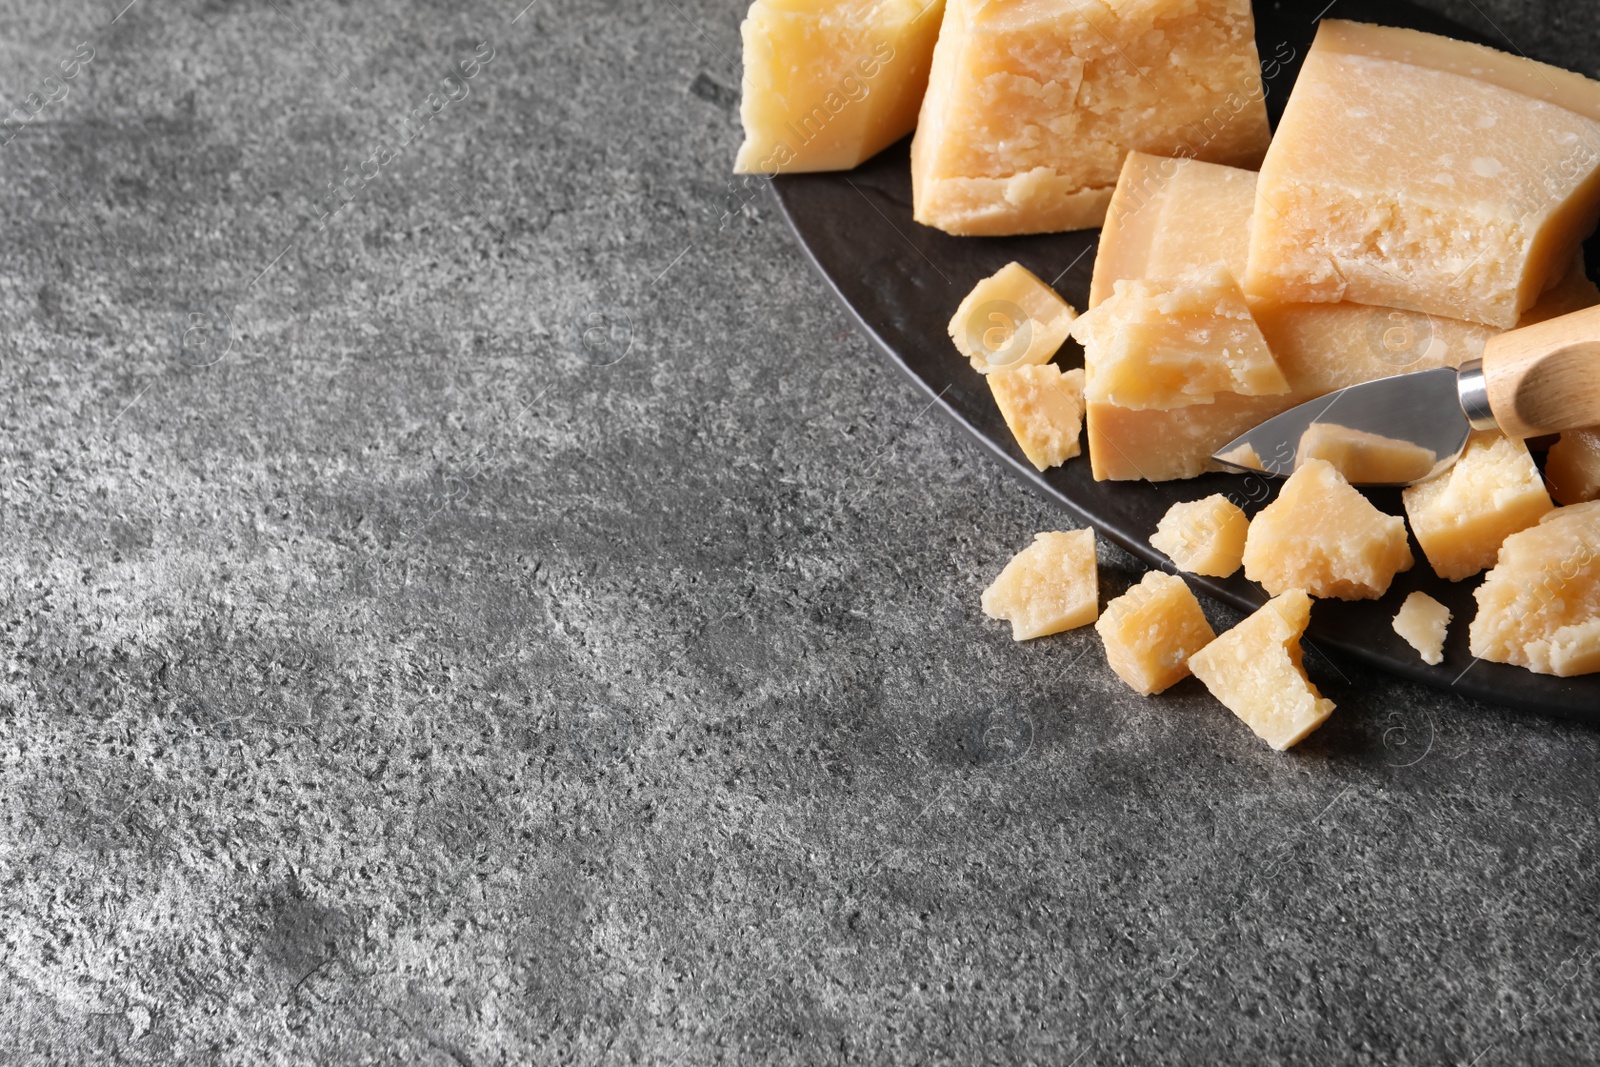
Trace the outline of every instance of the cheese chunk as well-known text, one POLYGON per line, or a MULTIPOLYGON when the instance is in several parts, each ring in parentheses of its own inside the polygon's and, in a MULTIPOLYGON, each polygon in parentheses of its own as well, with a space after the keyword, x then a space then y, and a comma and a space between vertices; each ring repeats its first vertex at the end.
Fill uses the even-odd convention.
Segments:
POLYGON ((1041 472, 1080 454, 1080 436, 1082 428, 1084 373, 1081 369, 1063 371, 1053 363, 1041 366, 1022 366, 987 377, 991 392, 1007 424, 1028 460, 1041 472))
POLYGON ((1437 665, 1443 662, 1443 649, 1452 615, 1449 609, 1426 593, 1415 591, 1408 596, 1393 621, 1393 630, 1416 650, 1426 664, 1437 665))
POLYGON ((1053 232, 1101 226, 1124 157, 1132 149, 1255 167, 1265 152, 1269 134, 1250 0, 948 0, 912 152, 914 208, 917 221, 955 234, 988 235, 1053 232))
POLYGON ((1367 485, 1407 485, 1429 476, 1438 464, 1438 455, 1413 443, 1329 423, 1313 423, 1302 435, 1296 454, 1296 465, 1302 465, 1314 458, 1329 462, 1349 483, 1367 485))
POLYGON ((1188 657, 1213 641, 1216 636, 1193 593, 1181 578, 1154 570, 1122 596, 1110 602, 1096 624, 1112 670, 1134 690, 1146 696, 1160 693, 1189 675, 1188 657))
POLYGON ((1549 451, 1545 471, 1550 493, 1556 502, 1566 505, 1588 502, 1600 498, 1600 428, 1564 433, 1549 451))
POLYGON ((1600 501, 1555 509, 1540 524, 1506 538, 1497 564, 1474 594, 1479 608, 1469 630, 1472 654, 1484 660, 1515 664, 1541 674, 1569 677, 1600 671, 1600 501))
POLYGON ((1282 303, 1348 301, 1390 306, 1511 329, 1566 270, 1578 246, 1600 215, 1600 84, 1477 46, 1412 32, 1327 19, 1308 54, 1262 167, 1245 286, 1250 293, 1282 303), (1548 78, 1549 87, 1527 95, 1548 78))
POLYGON ((1402 495, 1413 533, 1437 575, 1456 582, 1493 565, 1505 538, 1536 523, 1555 506, 1525 445, 1496 432, 1474 434, 1456 465, 1437 477, 1409 488, 1402 495))
POLYGON ((1192 574, 1228 578, 1241 567, 1250 522, 1242 509, 1219 493, 1200 500, 1175 504, 1164 515, 1150 541, 1153 547, 1166 554, 1179 569, 1192 574))
POLYGON ((1095 541, 1093 530, 1038 533, 1033 544, 1014 557, 982 596, 983 611, 991 618, 1010 621, 1014 640, 1020 642, 1085 626, 1095 621, 1098 615, 1098 577, 1095 541))
POLYGON ((744 68, 740 111, 746 137, 735 162, 736 173, 788 173, 851 169, 913 130, 926 86, 943 10, 943 0, 755 0, 741 26, 744 68))
POLYGON ((1410 569, 1414 563, 1403 520, 1380 512, 1326 461, 1314 460, 1300 467, 1285 481, 1276 500, 1256 515, 1250 526, 1243 559, 1246 576, 1275 595, 1301 588, 1311 595, 1349 600, 1375 599, 1384 595, 1396 574, 1410 569))
POLYGON ((1188 282, 1138 279, 1116 282, 1112 296, 1075 322, 1072 334, 1085 348, 1086 396, 1091 400, 1133 410, 1166 409, 1213 403, 1219 391, 1248 396, 1288 394, 1289 384, 1272 356, 1236 282, 1223 267, 1188 282))
POLYGON ((1055 291, 1020 264, 1013 262, 979 283, 961 303, 948 328, 957 349, 970 359, 975 370, 985 374, 1016 366, 1048 363, 1066 340, 1078 314, 1055 291))
POLYGON ((1301 741, 1328 719, 1336 705, 1323 697, 1305 674, 1300 640, 1309 622, 1311 599, 1303 590, 1289 590, 1275 598, 1231 630, 1189 658, 1189 667, 1211 693, 1275 750, 1283 751, 1301 741))

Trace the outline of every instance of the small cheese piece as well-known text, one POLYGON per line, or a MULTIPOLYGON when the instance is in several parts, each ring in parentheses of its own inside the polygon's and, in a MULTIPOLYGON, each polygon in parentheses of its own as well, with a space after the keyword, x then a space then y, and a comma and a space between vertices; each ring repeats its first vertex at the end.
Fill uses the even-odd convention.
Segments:
POLYGON ((1190 657, 1189 667, 1211 693, 1275 750, 1282 751, 1296 744, 1325 722, 1336 706, 1322 696, 1304 672, 1301 639, 1310 619, 1311 599, 1303 590, 1289 590, 1276 597, 1233 629, 1190 657))
POLYGON ((1582 503, 1600 498, 1600 428, 1564 433, 1549 452, 1545 469, 1545 474, 1551 496, 1562 505, 1582 503))
POLYGON ((1276 500, 1256 515, 1249 528, 1243 560, 1246 576, 1275 595, 1301 588, 1311 595, 1349 600, 1375 599, 1384 595, 1396 574, 1410 569, 1414 563, 1403 520, 1380 512, 1326 461, 1314 460, 1300 467, 1285 481, 1276 500))
POLYGON ((1100 226, 1125 156, 1131 149, 1254 167, 1264 155, 1269 135, 1250 0, 1017 0, 948 0, 911 156, 916 221, 956 234, 991 235, 1052 232, 1100 226))
POLYGON ((1063 371, 1053 363, 1041 366, 1023 366, 987 377, 991 392, 1007 424, 1028 460, 1041 472, 1080 454, 1080 436, 1082 427, 1084 372, 1080 369, 1063 371))
POLYGON ((1498 562, 1475 592, 1479 610, 1469 629, 1471 654, 1487 661, 1516 664, 1538 673, 1569 677, 1600 671, 1600 505, 1600 501, 1555 509, 1540 524, 1508 537, 1501 548, 1498 562))
POLYGON ((1054 290, 1020 264, 1012 262, 995 274, 979 282, 960 305, 948 328, 957 349, 970 359, 975 370, 985 374, 1017 366, 1048 363, 1067 338, 1078 314, 1054 290))
POLYGON ((1090 530, 1038 533, 1033 544, 1014 557, 982 596, 982 608, 989 617, 1010 621, 1015 641, 1024 641, 1089 625, 1098 617, 1098 574, 1094 532, 1090 530))
POLYGON ((1154 570, 1122 596, 1110 602, 1096 624, 1112 670, 1135 691, 1148 696, 1162 692, 1189 675, 1188 658, 1212 642, 1216 636, 1193 593, 1181 578, 1154 570))
POLYGON ((1216 577, 1229 577, 1241 567, 1250 522, 1241 508, 1219 493, 1200 500, 1175 504, 1164 515, 1150 541, 1153 547, 1166 554, 1179 569, 1192 574, 1216 577))
POLYGON ((1489 49, 1410 31, 1325 19, 1299 75, 1261 171, 1245 289, 1279 303, 1349 301, 1402 308, 1510 329, 1562 275, 1600 215, 1600 83, 1489 49))
POLYGON ((1414 591, 1407 598, 1393 621, 1393 630, 1419 653, 1424 662, 1430 665, 1439 665, 1443 660, 1443 648, 1452 616, 1449 609, 1424 592, 1414 591))
POLYGON ((1072 335, 1085 347, 1086 395, 1091 400, 1133 410, 1174 408, 1213 403, 1219 391, 1248 396, 1288 394, 1289 384, 1272 356, 1236 282, 1223 267, 1190 282, 1142 279, 1116 282, 1112 296, 1075 322, 1072 335))
POLYGON ((1297 466, 1318 458, 1328 462, 1350 483, 1363 485, 1408 485, 1431 475, 1439 461, 1434 452, 1413 443, 1329 423, 1313 423, 1302 435, 1296 454, 1297 466))
POLYGON ((1506 537, 1535 524, 1555 506, 1525 445, 1492 431, 1473 435, 1458 462, 1442 475, 1407 489, 1402 496, 1413 533, 1437 575, 1456 582, 1492 566, 1506 537))
POLYGON ((736 173, 788 173, 851 169, 913 130, 926 85, 945 0, 754 0, 742 27, 744 70, 740 111, 746 137, 735 162, 736 173))

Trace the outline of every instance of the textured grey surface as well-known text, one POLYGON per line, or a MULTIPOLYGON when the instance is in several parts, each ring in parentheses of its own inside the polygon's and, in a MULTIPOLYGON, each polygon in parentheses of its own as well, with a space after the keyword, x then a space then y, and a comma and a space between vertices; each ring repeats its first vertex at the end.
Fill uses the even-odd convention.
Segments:
MULTIPOLYGON (((735 145, 738 6, 733 0, 675 0, 640 7, 579 1, 308 4, 300 0, 136 0, 0 4, 0 80, 8 107, 55 95, 0 151, 0 597, 0 1063, 1055 1062, 1592 1062, 1600 997, 1596 735, 1316 660, 1313 669, 1340 711, 1294 755, 1270 753, 1191 681, 1157 702, 1132 697, 1109 672, 1091 631, 1019 647, 977 611, 978 591, 1033 531, 1068 524, 1009 480, 854 333, 761 195, 726 176, 735 145), (483 41, 494 57, 330 219, 334 192, 483 41), (70 81, 45 82, 82 41, 94 50, 70 81)), ((1553 2, 1454 4, 1536 54, 1593 60, 1596 23, 1553 2)), ((1106 553, 1108 594, 1137 578, 1132 561, 1106 553)))

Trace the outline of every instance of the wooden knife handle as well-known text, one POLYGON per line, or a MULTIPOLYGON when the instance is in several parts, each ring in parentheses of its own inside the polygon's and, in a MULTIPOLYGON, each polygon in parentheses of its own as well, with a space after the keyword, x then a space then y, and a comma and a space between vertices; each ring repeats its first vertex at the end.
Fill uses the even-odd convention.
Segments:
POLYGON ((1600 425, 1600 307, 1593 307, 1493 337, 1484 348, 1483 369, 1489 404, 1501 430, 1510 437, 1523 439, 1600 425))

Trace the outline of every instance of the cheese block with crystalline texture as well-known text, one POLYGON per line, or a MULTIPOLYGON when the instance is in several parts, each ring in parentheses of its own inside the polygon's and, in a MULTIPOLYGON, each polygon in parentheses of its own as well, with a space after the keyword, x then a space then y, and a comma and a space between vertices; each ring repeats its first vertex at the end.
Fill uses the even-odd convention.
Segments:
POLYGON ((1415 591, 1408 596, 1392 623, 1394 631, 1417 651, 1426 664, 1437 665, 1443 662, 1443 649, 1452 615, 1449 609, 1424 592, 1415 591))
POLYGON ((1032 544, 1014 557, 982 595, 982 608, 990 618, 1010 621, 1015 641, 1024 641, 1085 626, 1095 621, 1098 615, 1098 577, 1095 538, 1092 529, 1067 532, 1039 533, 1032 544))
POLYGON ((1271 354, 1239 287, 1224 266, 1184 281, 1137 279, 1116 282, 1112 295, 1074 323, 1073 336, 1085 347, 1086 397, 1128 409, 1166 409, 1213 403, 1217 392, 1228 392, 1248 396, 1288 394, 1289 384, 1271 354))
POLYGON ((1113 671, 1134 690, 1147 696, 1162 692, 1189 675, 1188 658, 1216 638, 1194 594, 1181 578, 1159 571, 1152 571, 1123 595, 1110 602, 1095 625, 1113 671))
POLYGON ((1275 750, 1282 751, 1298 743, 1325 722, 1336 706, 1322 696, 1304 672, 1301 638, 1309 622, 1312 599, 1302 590, 1289 590, 1280 595, 1189 659, 1190 671, 1205 684, 1211 693, 1275 750))
POLYGON ((1600 428, 1562 434, 1559 441, 1550 449, 1545 469, 1545 475, 1551 495, 1557 503, 1564 505, 1583 503, 1600 498, 1600 428))
POLYGON ((1013 262, 977 284, 959 306, 947 329, 954 343, 980 373, 987 374, 1007 368, 1048 362, 1065 342, 1078 313, 1049 286, 1020 264, 1013 262))
POLYGON ((1314 596, 1349 600, 1376 599, 1386 592, 1396 574, 1410 569, 1414 564, 1403 519, 1382 513, 1346 482, 1329 463, 1317 459, 1297 468, 1281 487, 1278 497, 1252 519, 1243 559, 1246 576, 1274 595, 1299 588, 1314 596))
POLYGON ((1441 577, 1457 582, 1493 565, 1505 538, 1536 523, 1555 507, 1526 445, 1496 432, 1474 433, 1461 457, 1448 471, 1404 491, 1403 501, 1411 527, 1432 568, 1441 577))
POLYGON ((1050 232, 1100 227, 1125 157, 1130 150, 1188 156, 1248 167, 1259 164, 1269 137, 1250 0, 948 0, 912 151, 913 196, 916 221, 959 235, 995 235, 1050 232))
POLYGON ((850 169, 903 137, 915 127, 942 15, 943 0, 755 0, 742 26, 744 68, 741 107, 745 137, 734 166, 737 173, 789 173, 850 169))
POLYGON ((1408 31, 1327 19, 1306 59, 1262 167, 1245 286, 1250 293, 1282 303, 1350 301, 1403 308, 1510 329, 1559 278, 1600 215, 1600 83, 1475 45, 1408 31))
POLYGON ((1438 464, 1439 457, 1432 451, 1410 442, 1330 423, 1319 422, 1311 425, 1302 435, 1295 455, 1297 466, 1317 458, 1329 462, 1349 483, 1361 485, 1407 485, 1429 476, 1438 464))
MULTIPOLYGON (((1212 404, 1161 410, 1135 410, 1089 400, 1085 409, 1088 449, 1095 479, 1160 481, 1193 477, 1216 468, 1210 457, 1235 437, 1294 405, 1352 385, 1395 374, 1459 364, 1480 357, 1487 339, 1501 332, 1492 327, 1408 311, 1349 303, 1276 305, 1252 299, 1253 316, 1292 389, 1286 395, 1252 397, 1218 392, 1212 404)), ((1256 176, 1246 171, 1195 161, 1130 155, 1097 254, 1090 304, 1096 308, 1119 280, 1144 277, 1191 278, 1215 269, 1219 263, 1240 270, 1247 258, 1256 176)), ((1528 317, 1563 313, 1600 302, 1600 295, 1582 274, 1581 259, 1528 317)))
POLYGON ((1205 576, 1230 577, 1241 565, 1250 522, 1241 508, 1220 493, 1201 500, 1174 504, 1161 519, 1156 532, 1150 539, 1152 546, 1165 553, 1181 571, 1205 576))
POLYGON ((1553 510, 1537 525, 1508 537, 1502 547, 1498 561, 1475 592, 1479 611, 1469 627, 1471 654, 1492 662, 1511 663, 1542 674, 1570 677, 1600 671, 1600 501, 1553 510))
POLYGON ((991 392, 1007 424, 1028 460, 1041 472, 1080 454, 1083 405, 1084 372, 1080 369, 1063 370, 1054 364, 1023 366, 989 375, 987 379, 991 392))

